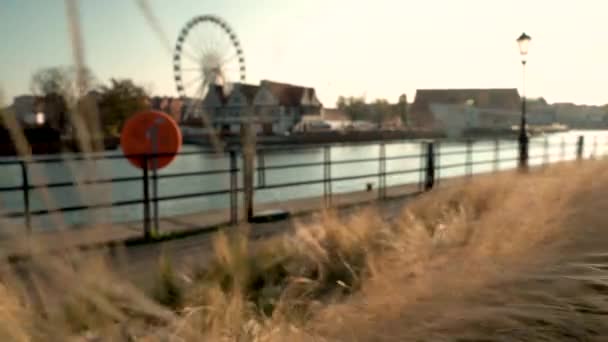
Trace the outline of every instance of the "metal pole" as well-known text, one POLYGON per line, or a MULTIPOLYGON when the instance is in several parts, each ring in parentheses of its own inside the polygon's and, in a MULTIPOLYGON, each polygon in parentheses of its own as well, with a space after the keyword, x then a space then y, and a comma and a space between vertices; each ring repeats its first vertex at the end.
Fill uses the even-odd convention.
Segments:
POLYGON ((427 142, 426 161, 426 166, 424 190, 428 191, 432 189, 435 183, 435 154, 434 150, 435 150, 434 142, 427 142))
POLYGON ((143 214, 144 238, 149 240, 150 236, 150 209, 149 204, 150 200, 149 189, 149 181, 148 177, 149 173, 148 166, 148 156, 144 154, 143 159, 143 176, 142 174, 143 180, 143 214))
POLYGON ((378 164, 379 162, 378 184, 378 195, 379 199, 384 199, 386 194, 385 177, 385 171, 386 166, 385 164, 386 160, 385 151, 385 144, 381 142, 379 149, 379 159, 378 164))
POLYGON ((528 171, 528 156, 529 140, 526 129, 527 122, 526 117, 526 105, 525 82, 525 72, 526 62, 524 59, 522 62, 523 77, 522 96, 522 109, 520 126, 518 142, 519 142, 519 166, 520 170, 524 171, 528 171))
POLYGON ((583 159, 584 151, 584 136, 580 136, 578 137, 577 146, 577 160, 581 160, 583 159))
POLYGON ((30 234, 32 230, 31 224, 30 203, 30 199, 29 192, 30 188, 26 162, 22 160, 20 162, 22 178, 22 187, 24 203, 24 213, 26 229, 28 234, 30 234))
POLYGON ((433 151, 434 152, 432 156, 433 158, 433 175, 434 173, 433 182, 434 186, 439 185, 441 177, 441 143, 439 142, 433 142, 434 146, 433 151))
POLYGON ((324 146, 323 152, 324 154, 324 163, 323 161, 324 169, 323 179, 324 181, 324 197, 326 206, 329 207, 332 205, 332 191, 331 168, 331 153, 330 146, 324 146))
POLYGON ((254 156, 255 150, 252 135, 251 123, 247 123, 245 127, 244 137, 242 146, 243 174, 244 198, 244 213, 247 222, 251 222, 253 217, 254 207, 253 171, 254 167, 254 156))
POLYGON ((466 175, 469 179, 472 175, 472 147, 473 143, 471 139, 467 139, 466 146, 466 175))
POLYGON ((418 188, 419 192, 423 192, 425 189, 425 185, 426 163, 426 154, 424 153, 424 149, 425 143, 421 142, 419 146, 420 150, 419 155, 419 163, 418 184, 418 188))
POLYGON ((258 186, 261 187, 265 187, 265 156, 262 149, 261 149, 257 151, 258 163, 257 167, 258 179, 258 186))
POLYGON ((230 222, 234 225, 238 223, 238 181, 237 177, 238 173, 236 152, 234 150, 230 150, 229 154, 230 156, 230 222))
POLYGON ((323 151, 323 193, 325 206, 328 207, 328 194, 329 196, 328 187, 328 180, 327 182, 328 177, 327 172, 328 174, 327 165, 328 161, 327 160, 327 146, 324 146, 323 151))
POLYGON ((158 189, 158 155, 159 151, 158 130, 157 126, 153 126, 152 131, 153 152, 152 173, 153 182, 152 186, 153 196, 153 208, 154 226, 154 230, 157 235, 159 232, 159 212, 158 189))

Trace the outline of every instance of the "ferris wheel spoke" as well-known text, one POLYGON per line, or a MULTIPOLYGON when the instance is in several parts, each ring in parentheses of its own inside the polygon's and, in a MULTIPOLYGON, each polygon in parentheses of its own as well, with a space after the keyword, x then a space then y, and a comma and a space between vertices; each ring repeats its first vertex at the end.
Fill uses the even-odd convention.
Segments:
POLYGON ((194 56, 198 56, 197 62, 200 62, 201 59, 204 54, 205 49, 201 48, 197 48, 192 42, 188 42, 187 46, 189 50, 194 56))
POLYGON ((213 51, 214 47, 210 44, 209 39, 206 34, 205 29, 204 31, 205 26, 201 26, 196 32, 196 36, 198 41, 201 42, 201 46, 203 47, 204 51, 213 51))
POLYGON ((201 57, 197 57, 193 54, 190 52, 183 49, 182 48, 182 53, 190 60, 196 63, 200 63, 201 57))
POLYGON ((208 25, 199 25, 201 26, 197 27, 195 33, 193 33, 193 37, 195 35, 197 40, 205 50, 208 51, 210 47, 206 38, 205 35, 204 27, 208 25))
POLYGON ((212 44, 216 52, 221 53, 221 51, 225 51, 226 49, 225 42, 223 38, 224 37, 226 33, 222 32, 224 31, 215 30, 211 35, 210 40, 209 40, 212 44))
POLYGON ((200 35, 201 30, 196 27, 194 31, 193 33, 192 31, 192 40, 196 42, 203 52, 207 50, 207 47, 204 38, 205 37, 201 38, 201 33, 200 35))
POLYGON ((235 60, 237 60, 238 54, 239 53, 235 52, 233 53, 227 57, 223 57, 221 62, 222 64, 226 64, 231 62, 235 60))
POLYGON ((199 76, 183 84, 184 89, 185 88, 189 88, 193 85, 197 84, 197 82, 205 83, 203 78, 199 76))
POLYGON ((225 34, 226 34, 222 29, 221 33, 218 29, 216 32, 215 30, 213 37, 218 51, 225 51, 226 49, 226 43, 225 34))

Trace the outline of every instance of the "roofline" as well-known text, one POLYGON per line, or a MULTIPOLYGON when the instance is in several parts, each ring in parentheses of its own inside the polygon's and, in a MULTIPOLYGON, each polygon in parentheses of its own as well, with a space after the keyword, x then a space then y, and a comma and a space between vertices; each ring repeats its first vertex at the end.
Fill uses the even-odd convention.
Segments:
POLYGON ((262 79, 261 81, 260 79, 260 86, 262 86, 264 82, 266 82, 278 84, 282 85, 287 86, 298 88, 314 90, 316 89, 313 87, 305 86, 301 85, 297 85, 289 83, 280 82, 278 81, 274 81, 266 79, 262 79))

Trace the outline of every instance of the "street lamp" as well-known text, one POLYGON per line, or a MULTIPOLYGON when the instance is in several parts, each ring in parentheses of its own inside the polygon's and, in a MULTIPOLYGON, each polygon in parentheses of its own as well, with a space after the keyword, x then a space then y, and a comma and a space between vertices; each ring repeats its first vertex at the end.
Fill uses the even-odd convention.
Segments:
POLYGON ((528 148, 529 140, 526 129, 526 106, 525 83, 525 69, 527 61, 528 48, 531 37, 524 33, 522 33, 517 40, 520 52, 523 72, 522 93, 522 110, 518 142, 519 140, 519 165, 521 169, 526 170, 528 166, 528 148))

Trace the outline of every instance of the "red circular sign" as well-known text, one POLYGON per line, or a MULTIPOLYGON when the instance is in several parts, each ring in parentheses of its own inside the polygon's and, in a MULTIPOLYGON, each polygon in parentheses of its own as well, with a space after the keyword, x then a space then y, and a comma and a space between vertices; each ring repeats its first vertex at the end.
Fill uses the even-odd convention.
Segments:
POLYGON ((160 169, 171 163, 180 149, 182 144, 182 137, 181 132, 177 124, 172 117, 162 112, 156 111, 147 111, 134 114, 125 124, 122 130, 120 140, 120 144, 123 151, 130 163, 139 168, 143 168, 144 164, 144 160, 143 155, 149 154, 148 161, 148 167, 160 169), (153 154, 159 154, 162 155, 154 159, 153 154))

